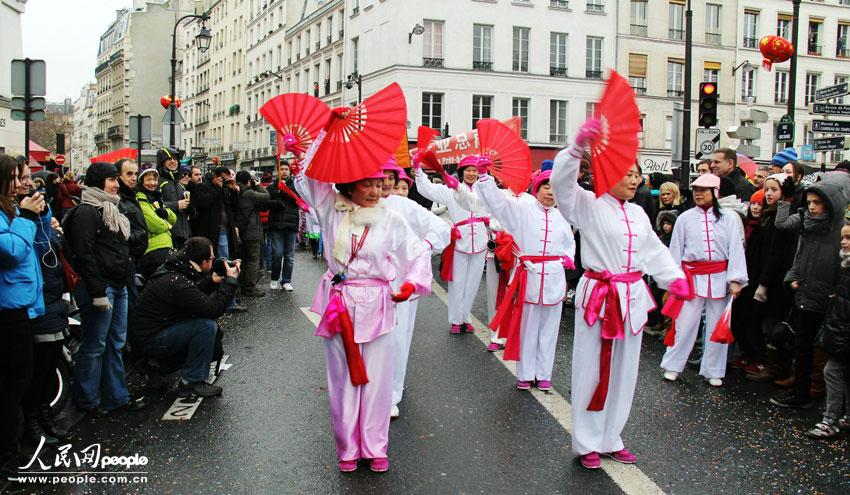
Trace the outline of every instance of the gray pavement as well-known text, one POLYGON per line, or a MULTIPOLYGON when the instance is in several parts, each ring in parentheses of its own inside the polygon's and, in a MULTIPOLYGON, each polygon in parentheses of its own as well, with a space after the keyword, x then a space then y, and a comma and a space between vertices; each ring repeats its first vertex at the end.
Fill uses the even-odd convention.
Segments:
MULTIPOLYGON (((569 434, 535 397, 513 389, 514 377, 474 335, 451 335, 447 330, 445 304, 435 296, 421 300, 400 419, 391 423, 389 473, 373 474, 364 464, 356 473, 342 474, 337 471, 328 411, 322 344, 301 309, 309 305, 323 265, 301 251, 297 255, 294 294, 278 293, 250 301, 249 313, 225 317, 225 349, 233 366, 220 376, 224 397, 204 400, 190 421, 162 421, 162 416, 174 400, 174 395, 153 398, 147 410, 104 419, 85 418, 77 425, 72 443, 75 451, 97 442, 110 455, 145 455, 147 483, 114 485, 31 485, 15 488, 15 493, 572 493, 593 494, 638 493, 639 485, 616 484, 606 472, 586 472, 571 458, 569 434)), ((777 409, 766 402, 775 391, 772 386, 745 381, 737 370, 729 370, 726 386, 713 390, 692 371, 685 372, 677 384, 662 383, 658 366, 664 345, 646 338, 634 407, 624 435, 627 446, 639 456, 638 468, 664 492, 696 494, 803 493, 850 494, 849 434, 830 442, 815 442, 802 435, 818 418, 818 409, 801 412, 777 409)), ((555 369, 554 388, 569 401, 572 311, 565 311, 555 369)), ((483 289, 473 313, 485 320, 483 289)), ((50 463, 56 454, 48 453, 40 457, 50 463)))

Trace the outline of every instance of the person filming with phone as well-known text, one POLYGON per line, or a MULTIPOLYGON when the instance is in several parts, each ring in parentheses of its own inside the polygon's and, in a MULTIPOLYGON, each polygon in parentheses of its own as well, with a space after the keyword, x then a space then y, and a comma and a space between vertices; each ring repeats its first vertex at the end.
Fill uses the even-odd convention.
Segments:
MULTIPOLYGON (((231 261, 215 257, 212 244, 208 238, 198 236, 189 238, 181 250, 169 256, 164 263, 149 279, 137 305, 130 315, 128 333, 133 352, 145 357, 159 360, 186 355, 180 373, 180 381, 177 391, 180 397, 209 397, 221 395, 222 387, 207 383, 214 351, 217 331, 216 319, 225 313, 239 286, 240 260, 231 261)), ((145 370, 151 380, 150 370, 145 370)))

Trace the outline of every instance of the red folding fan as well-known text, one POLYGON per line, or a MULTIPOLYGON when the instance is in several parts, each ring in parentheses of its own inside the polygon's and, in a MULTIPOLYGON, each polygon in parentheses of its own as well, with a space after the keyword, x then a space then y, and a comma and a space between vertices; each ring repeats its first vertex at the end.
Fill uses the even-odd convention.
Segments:
POLYGON ((425 126, 419 126, 417 133, 417 151, 425 151, 431 143, 435 137, 439 135, 441 131, 425 126))
POLYGON ((533 167, 531 161, 530 150, 526 142, 509 127, 495 119, 482 119, 477 122, 477 128, 480 146, 481 154, 489 157, 493 163, 489 171, 504 184, 517 194, 527 191, 533 167))
POLYGON ((329 118, 330 110, 326 104, 317 98, 309 95, 298 93, 287 93, 275 97, 266 102, 259 110, 260 113, 268 123, 274 127, 278 133, 278 155, 285 151, 283 143, 287 135, 294 137, 296 141, 295 148, 296 154, 304 153, 315 139, 329 118))
POLYGON ((597 197, 609 191, 611 187, 622 179, 636 160, 638 147, 638 132, 640 132, 640 115, 632 88, 626 80, 615 71, 611 71, 603 97, 597 106, 595 117, 601 121, 601 134, 590 143, 590 151, 595 192, 597 197))
POLYGON ((340 116, 327 123, 327 131, 307 166, 306 174, 312 178, 325 182, 340 183, 352 182, 377 172, 394 153, 399 144, 399 138, 406 130, 406 102, 402 91, 398 83, 393 83, 352 108, 345 109, 341 112, 335 108, 334 115, 340 116))

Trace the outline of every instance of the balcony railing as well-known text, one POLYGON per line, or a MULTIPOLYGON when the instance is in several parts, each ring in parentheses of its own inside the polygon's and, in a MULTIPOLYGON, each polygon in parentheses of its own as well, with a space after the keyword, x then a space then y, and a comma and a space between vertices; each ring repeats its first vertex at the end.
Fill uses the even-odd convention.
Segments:
POLYGON ((600 3, 592 3, 588 2, 587 4, 587 8, 586 8, 588 12, 603 13, 604 11, 604 5, 600 3))
POLYGON ((672 29, 668 29, 668 39, 673 40, 680 41, 684 40, 684 30, 682 29, 674 29, 670 28, 672 29))
POLYGON ((94 135, 94 140, 99 143, 100 142, 106 141, 106 137, 104 133, 98 133, 94 135))
POLYGON ((107 137, 110 138, 117 137, 121 137, 122 133, 121 126, 112 126, 108 128, 107 133, 107 137))
POLYGON ((632 86, 633 92, 637 95, 645 95, 647 90, 645 86, 632 86))
POLYGON ((321 46, 320 40, 315 43, 315 48, 317 51, 320 50, 321 46))
POLYGON ((810 43, 812 42, 808 43, 808 53, 809 55, 813 55, 820 56, 821 54, 821 45, 820 45, 816 43, 810 43))
POLYGON ((586 72, 586 78, 591 79, 601 79, 602 77, 603 71, 601 70, 595 70, 587 69, 586 72))
POLYGON ((836 51, 836 57, 839 58, 850 58, 850 49, 842 48, 838 48, 836 51))
POLYGON ((778 104, 783 104, 787 103, 787 95, 783 94, 776 94, 775 97, 774 102, 778 104))
POLYGON ((442 58, 433 58, 423 57, 423 66, 428 67, 434 67, 436 68, 443 67, 443 63, 444 59, 442 58))
POLYGON ((673 89, 668 89, 667 92, 667 96, 670 97, 676 97, 680 98, 684 95, 684 91, 683 90, 673 89))
POLYGON ((708 31, 705 35, 706 42, 707 44, 720 45, 721 43, 721 34, 719 33, 708 33, 708 31))
MULTIPOLYGON (((473 61, 473 70, 482 71, 492 71, 492 65, 493 65, 492 61, 473 61)), ((441 64, 440 66, 442 66, 442 62, 441 64)))
POLYGON ((332 35, 328 34, 326 39, 328 44, 330 44, 332 41, 332 35))
POLYGON ((343 82, 342 80, 338 80, 336 86, 336 91, 338 92, 342 90, 343 82))
POLYGON ((746 35, 743 39, 743 47, 746 48, 756 48, 758 44, 758 38, 752 37, 746 37, 746 35))
POLYGON ((756 97, 754 94, 750 94, 742 93, 741 96, 741 102, 748 103, 750 103, 750 98, 752 98, 752 103, 756 103, 756 97))
POLYGON ((647 37, 648 33, 647 25, 639 24, 630 24, 630 34, 634 36, 647 37))
POLYGON ((567 0, 550 0, 550 6, 553 7, 558 8, 562 8, 566 9, 569 8, 569 1, 567 0))
POLYGON ((550 76, 561 77, 568 77, 568 68, 566 67, 556 67, 550 66, 550 76))

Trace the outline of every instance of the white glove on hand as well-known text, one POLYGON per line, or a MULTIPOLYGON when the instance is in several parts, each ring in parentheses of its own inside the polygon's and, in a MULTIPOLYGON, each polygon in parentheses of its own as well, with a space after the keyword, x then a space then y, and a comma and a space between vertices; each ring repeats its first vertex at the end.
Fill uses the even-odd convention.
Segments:
POLYGON ((113 307, 108 298, 109 297, 97 297, 92 300, 92 306, 99 311, 104 312, 111 311, 113 307))
POLYGON ((763 285, 759 285, 755 292, 754 297, 755 300, 761 302, 767 302, 767 288, 763 285))

